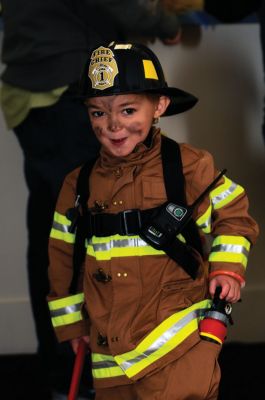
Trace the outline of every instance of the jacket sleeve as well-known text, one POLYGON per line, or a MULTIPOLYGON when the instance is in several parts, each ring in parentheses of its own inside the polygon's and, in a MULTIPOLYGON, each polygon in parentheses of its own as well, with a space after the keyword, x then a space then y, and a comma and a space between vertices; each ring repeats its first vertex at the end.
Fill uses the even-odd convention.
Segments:
MULTIPOLYGON (((210 243, 209 262, 210 273, 219 274, 223 274, 227 273, 238 279, 240 283, 244 282, 244 277, 250 248, 256 241, 258 234, 258 225, 249 214, 248 210, 249 206, 247 195, 243 187, 232 180, 228 176, 224 175, 204 198, 195 211, 194 216, 197 225, 203 233, 211 235, 212 239, 210 243)), ((205 189, 214 179, 218 175, 219 171, 215 168, 212 156, 206 151, 196 149, 188 145, 182 145, 182 151, 183 165, 186 182, 186 189, 188 204, 192 203, 205 189)))
POLYGON ((81 268, 78 284, 74 294, 70 293, 70 289, 73 276, 73 253, 75 238, 75 233, 70 233, 69 229, 71 222, 67 214, 67 210, 73 207, 75 200, 75 187, 79 169, 74 171, 66 177, 58 199, 54 215, 53 224, 50 234, 49 245, 49 267, 48 271, 49 275, 50 289, 47 299, 51 315, 52 324, 54 328, 58 341, 64 341, 89 334, 89 322, 84 310, 84 297, 82 285, 82 280, 83 272, 81 268))
MULTIPOLYGON (((94 0, 90 1, 86 0, 90 7, 96 5, 100 14, 100 10, 109 16, 109 20, 120 28, 120 30, 124 32, 126 37, 132 35, 147 37, 157 37, 161 39, 173 38, 178 32, 180 25, 179 16, 175 13, 166 11, 160 1, 161 0, 138 0, 134 1, 128 0, 94 0)), ((99 16, 99 22, 100 20, 100 15, 99 16)))

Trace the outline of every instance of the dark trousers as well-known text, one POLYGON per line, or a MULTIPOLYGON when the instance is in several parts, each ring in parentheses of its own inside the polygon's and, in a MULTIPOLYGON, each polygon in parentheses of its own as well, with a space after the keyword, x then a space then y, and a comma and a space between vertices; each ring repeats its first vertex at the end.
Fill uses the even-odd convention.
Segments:
POLYGON ((47 370, 51 370, 56 363, 56 355, 58 351, 58 347, 51 324, 46 299, 49 288, 47 271, 48 265, 48 239, 51 227, 56 200, 64 178, 66 174, 89 159, 97 156, 99 145, 92 131, 85 106, 78 100, 74 99, 70 93, 66 92, 56 104, 48 107, 33 109, 27 118, 14 130, 24 154, 24 161, 25 177, 29 192, 27 211, 28 245, 27 263, 30 297, 38 344, 38 353, 43 367, 47 370))

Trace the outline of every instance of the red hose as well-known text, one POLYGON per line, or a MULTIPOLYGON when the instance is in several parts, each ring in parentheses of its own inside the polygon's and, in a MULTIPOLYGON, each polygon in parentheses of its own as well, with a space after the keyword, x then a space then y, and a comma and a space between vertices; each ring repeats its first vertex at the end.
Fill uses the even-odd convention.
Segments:
POLYGON ((68 396, 68 400, 76 400, 77 398, 78 393, 79 389, 79 385, 82 373, 84 362, 85 355, 87 350, 87 345, 85 341, 81 340, 79 344, 77 352, 73 369, 72 377, 68 396))

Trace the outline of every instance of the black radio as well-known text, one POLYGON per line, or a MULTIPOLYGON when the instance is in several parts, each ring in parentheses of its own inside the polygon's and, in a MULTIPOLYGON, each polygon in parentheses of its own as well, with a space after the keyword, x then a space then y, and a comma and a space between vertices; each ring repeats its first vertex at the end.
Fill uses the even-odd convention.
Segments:
POLYGON ((203 198, 215 185, 225 173, 227 169, 224 169, 195 201, 189 206, 178 205, 171 202, 165 202, 142 228, 140 232, 140 235, 142 239, 155 248, 159 250, 164 250, 165 246, 169 246, 171 242, 175 240, 177 235, 180 233, 192 217, 193 212, 196 206, 201 202, 203 198))

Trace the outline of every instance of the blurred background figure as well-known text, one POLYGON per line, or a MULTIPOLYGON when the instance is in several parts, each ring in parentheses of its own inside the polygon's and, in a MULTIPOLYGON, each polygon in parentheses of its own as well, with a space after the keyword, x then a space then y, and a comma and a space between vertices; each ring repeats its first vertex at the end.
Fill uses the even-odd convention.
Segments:
MULTIPOLYGON (((113 40, 126 40, 130 37, 141 37, 146 41, 158 38, 167 44, 178 44, 180 23, 177 13, 164 10, 161 1, 143 0, 134 1, 100 0, 93 1, 85 0, 25 0, 22 5, 21 0, 1 0, 4 33, 2 48, 2 61, 5 67, 2 77, 1 104, 7 127, 13 130, 23 151, 25 177, 29 193, 27 209, 28 244, 28 277, 30 297, 36 331, 38 346, 38 353, 44 385, 49 378, 51 387, 55 385, 57 390, 67 392, 69 382, 60 384, 59 376, 66 375, 61 369, 64 365, 58 363, 58 354, 68 350, 57 346, 51 327, 47 308, 46 297, 48 289, 47 269, 48 263, 47 244, 56 198, 64 177, 68 172, 89 159, 95 157, 98 151, 98 144, 91 130, 85 108, 75 96, 78 86, 78 81, 88 49, 104 41, 107 43, 113 40)), ((39 399, 42 394, 46 400, 52 396, 50 389, 35 396, 39 399)))

